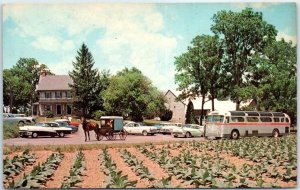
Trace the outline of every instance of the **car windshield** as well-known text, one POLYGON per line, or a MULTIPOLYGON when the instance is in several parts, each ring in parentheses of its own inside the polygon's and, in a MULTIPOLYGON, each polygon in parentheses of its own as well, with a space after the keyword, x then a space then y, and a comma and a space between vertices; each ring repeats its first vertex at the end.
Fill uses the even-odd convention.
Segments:
POLYGON ((182 125, 182 128, 191 128, 191 125, 182 125))
POLYGON ((43 126, 43 123, 37 123, 36 126, 43 126))
POLYGON ((208 116, 207 117, 207 122, 223 122, 224 120, 224 116, 220 115, 210 115, 208 116))

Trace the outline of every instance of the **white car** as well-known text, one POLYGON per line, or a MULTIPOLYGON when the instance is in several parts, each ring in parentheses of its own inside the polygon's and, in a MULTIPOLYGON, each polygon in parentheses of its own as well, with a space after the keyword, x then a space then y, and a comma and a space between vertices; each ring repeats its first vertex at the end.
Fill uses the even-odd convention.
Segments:
POLYGON ((157 134, 157 128, 153 126, 144 126, 139 123, 131 122, 128 123, 123 127, 128 134, 141 134, 145 136, 149 135, 147 134, 154 135, 156 132, 157 134))
POLYGON ((34 117, 27 116, 24 114, 12 114, 16 117, 23 118, 30 123, 34 123, 35 124, 37 119, 38 118, 34 117))
POLYGON ((31 126, 27 126, 19 127, 19 133, 21 137, 27 137, 31 136, 32 138, 36 138, 39 136, 47 136, 56 137, 54 136, 64 137, 66 133, 67 134, 71 134, 72 130, 72 129, 65 127, 60 127, 58 123, 54 122, 45 122, 41 123, 37 123, 36 125, 31 126))
POLYGON ((172 133, 173 137, 199 137, 204 136, 204 126, 196 125, 198 124, 187 124, 180 127, 174 129, 172 133))
POLYGON ((171 134, 173 130, 178 128, 182 126, 182 124, 180 123, 160 123, 160 133, 165 134, 171 134))

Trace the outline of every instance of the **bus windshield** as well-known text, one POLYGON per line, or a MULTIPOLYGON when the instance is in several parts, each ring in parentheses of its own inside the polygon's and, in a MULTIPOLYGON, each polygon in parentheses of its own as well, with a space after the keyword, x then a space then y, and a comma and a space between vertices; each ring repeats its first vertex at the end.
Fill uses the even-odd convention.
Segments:
POLYGON ((223 122, 224 118, 224 116, 218 115, 208 115, 207 118, 207 122, 223 122))

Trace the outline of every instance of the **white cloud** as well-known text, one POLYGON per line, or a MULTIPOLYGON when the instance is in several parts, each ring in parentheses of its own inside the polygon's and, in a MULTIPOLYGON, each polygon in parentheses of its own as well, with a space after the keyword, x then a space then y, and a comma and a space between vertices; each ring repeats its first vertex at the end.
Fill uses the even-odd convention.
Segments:
POLYGON ((74 57, 70 55, 65 55, 67 56, 62 57, 60 61, 57 62, 43 63, 47 65, 51 72, 57 75, 68 75, 68 72, 72 70, 73 68, 72 62, 74 61, 74 57))
POLYGON ((276 40, 279 41, 283 38, 284 40, 288 42, 291 41, 293 45, 296 45, 297 43, 297 36, 295 35, 289 35, 283 32, 278 32, 277 37, 276 35, 276 40))
POLYGON ((271 7, 272 6, 279 4, 278 2, 250 2, 252 3, 244 2, 244 3, 242 2, 240 3, 233 3, 232 6, 235 7, 240 8, 238 9, 243 9, 247 7, 251 7, 257 9, 266 9, 271 7))
MULTIPOLYGON (((51 52, 63 52, 62 54, 71 53, 67 51, 74 49, 74 42, 78 41, 80 42, 85 41, 89 33, 98 29, 103 29, 105 32, 100 34, 95 40, 101 53, 108 62, 108 66, 112 73, 125 67, 135 66, 151 79, 157 85, 162 83, 169 84, 170 80, 168 73, 167 66, 174 57, 173 52, 177 45, 178 37, 170 37, 163 34, 164 22, 162 15, 156 10, 154 4, 123 4, 103 3, 101 4, 82 4, 78 5, 74 4, 64 5, 65 4, 53 5, 13 5, 5 6, 4 13, 4 21, 10 17, 16 22, 16 30, 25 37, 32 37, 36 40, 30 44, 34 47, 51 52)), ((61 63, 53 63, 48 67, 56 73, 59 73, 70 67, 71 60, 62 59, 61 63)), ((93 55, 97 54, 94 48, 93 55)))

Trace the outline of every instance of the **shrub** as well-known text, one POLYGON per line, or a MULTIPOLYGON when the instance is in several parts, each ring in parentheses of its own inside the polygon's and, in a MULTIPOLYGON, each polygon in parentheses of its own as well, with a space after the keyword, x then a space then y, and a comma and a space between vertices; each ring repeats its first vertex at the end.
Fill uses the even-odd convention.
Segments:
POLYGON ((96 110, 98 111, 93 112, 92 116, 93 118, 94 119, 99 121, 101 116, 105 115, 105 112, 100 110, 96 110))
POLYGON ((161 114, 160 119, 161 117, 161 121, 168 121, 172 118, 173 114, 173 112, 171 110, 167 109, 165 109, 161 114))
POLYGON ((17 138, 19 135, 19 129, 17 125, 11 125, 13 124, 7 125, 7 124, 5 125, 4 123, 3 128, 3 137, 4 139, 13 138, 17 138))

